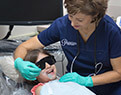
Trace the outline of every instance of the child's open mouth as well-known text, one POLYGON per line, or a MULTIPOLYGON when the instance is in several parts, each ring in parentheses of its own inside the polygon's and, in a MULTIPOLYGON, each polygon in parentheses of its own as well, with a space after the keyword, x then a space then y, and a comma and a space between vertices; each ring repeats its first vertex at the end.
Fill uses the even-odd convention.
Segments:
POLYGON ((51 79, 53 78, 54 70, 52 69, 50 70, 49 70, 46 72, 48 77, 51 79))
POLYGON ((46 72, 47 74, 54 73, 54 70, 52 69, 50 70, 49 70, 46 72))

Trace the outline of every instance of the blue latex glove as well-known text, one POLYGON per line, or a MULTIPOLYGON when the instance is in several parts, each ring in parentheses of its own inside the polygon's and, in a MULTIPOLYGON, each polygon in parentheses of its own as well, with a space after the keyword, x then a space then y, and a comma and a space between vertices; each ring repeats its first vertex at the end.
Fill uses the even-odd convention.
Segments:
POLYGON ((59 81, 62 82, 69 82, 69 81, 77 83, 81 85, 89 87, 93 87, 93 82, 91 77, 87 77, 81 76, 77 73, 75 72, 71 73, 68 73, 61 77, 59 81))
POLYGON ((36 78, 40 73, 41 69, 37 67, 34 63, 27 61, 23 61, 23 59, 21 58, 17 58, 14 63, 15 68, 19 71, 24 78, 28 80, 36 80, 36 78))

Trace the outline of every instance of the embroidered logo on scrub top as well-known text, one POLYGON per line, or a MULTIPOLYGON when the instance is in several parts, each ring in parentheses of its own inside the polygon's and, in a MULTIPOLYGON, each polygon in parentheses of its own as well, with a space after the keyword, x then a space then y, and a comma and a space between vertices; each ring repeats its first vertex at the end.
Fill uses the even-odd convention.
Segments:
POLYGON ((63 46, 68 45, 69 46, 73 46, 78 45, 76 44, 78 43, 69 41, 66 39, 62 39, 61 42, 62 47, 63 46))

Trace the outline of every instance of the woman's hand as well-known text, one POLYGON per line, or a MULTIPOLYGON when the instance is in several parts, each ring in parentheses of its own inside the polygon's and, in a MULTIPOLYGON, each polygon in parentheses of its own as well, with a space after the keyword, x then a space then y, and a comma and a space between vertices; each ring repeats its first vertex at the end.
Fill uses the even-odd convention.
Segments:
POLYGON ((21 73, 22 77, 23 77, 28 80, 36 80, 36 78, 40 73, 41 69, 37 67, 34 63, 27 61, 23 61, 23 59, 21 58, 17 58, 14 63, 15 68, 21 73))
POLYGON ((69 81, 77 83, 81 85, 89 87, 93 87, 93 82, 91 77, 84 77, 79 75, 78 73, 74 72, 72 73, 68 73, 61 77, 59 81, 62 82, 69 82, 69 81))

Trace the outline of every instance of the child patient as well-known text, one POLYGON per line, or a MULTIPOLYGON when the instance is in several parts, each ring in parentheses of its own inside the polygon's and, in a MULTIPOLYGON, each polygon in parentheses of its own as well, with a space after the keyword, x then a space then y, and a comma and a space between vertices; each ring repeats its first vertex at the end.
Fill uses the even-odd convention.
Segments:
POLYGON ((24 80, 28 83, 33 84, 39 84, 34 87, 33 88, 31 91, 33 94, 33 95, 37 95, 35 94, 35 90, 39 85, 39 91, 42 85, 43 87, 43 83, 45 83, 49 81, 55 80, 56 78, 56 69, 55 65, 56 59, 55 61, 54 56, 50 55, 46 50, 42 49, 34 49, 36 50, 28 51, 28 53, 26 55, 24 60, 27 61, 29 61, 35 63, 35 65, 36 65, 43 70, 41 71, 39 76, 35 78, 37 78, 38 79, 34 81, 24 80))
POLYGON ((34 95, 95 95, 95 94, 85 87, 73 82, 64 82, 66 83, 59 82, 59 81, 56 76, 56 69, 55 65, 56 61, 54 58, 54 56, 50 55, 48 52, 43 49, 34 49, 36 50, 29 51, 25 57, 25 59, 24 60, 33 62, 36 65, 43 70, 41 71, 39 76, 38 76, 36 81, 30 81, 26 80, 26 82, 32 84, 36 84, 31 90, 31 91, 33 94, 34 95))

